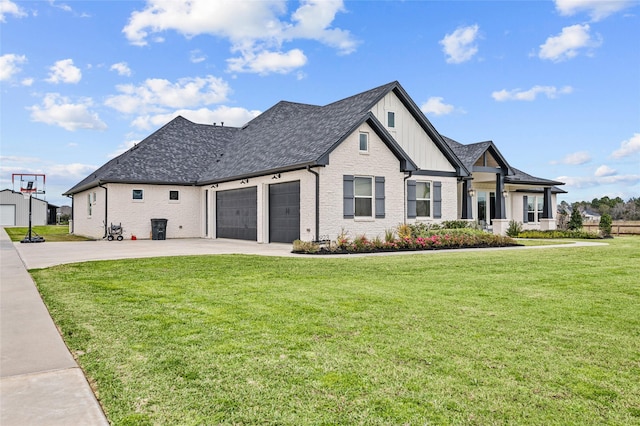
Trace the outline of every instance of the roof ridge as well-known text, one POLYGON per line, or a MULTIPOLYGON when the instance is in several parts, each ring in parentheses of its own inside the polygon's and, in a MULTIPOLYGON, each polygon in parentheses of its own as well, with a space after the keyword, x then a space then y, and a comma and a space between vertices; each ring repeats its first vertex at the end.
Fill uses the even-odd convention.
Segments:
MULTIPOLYGON (((352 100, 355 98, 374 93, 379 91, 385 93, 389 91, 400 83, 396 80, 391 82, 381 85, 372 89, 366 90, 339 100, 330 103, 323 106, 323 108, 333 106, 337 104, 342 103, 346 101, 352 100)), ((368 105, 368 110, 371 105, 368 105)))

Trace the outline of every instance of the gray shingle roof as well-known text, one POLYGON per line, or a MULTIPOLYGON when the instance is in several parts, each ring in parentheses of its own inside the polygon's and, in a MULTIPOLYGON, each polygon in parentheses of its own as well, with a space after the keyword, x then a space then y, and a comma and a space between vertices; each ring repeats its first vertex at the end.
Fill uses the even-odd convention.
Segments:
POLYGON ((455 154, 465 166, 466 168, 470 170, 481 155, 491 146, 491 142, 483 142, 465 145, 443 135, 443 139, 449 146, 455 154))
MULTIPOLYGON (((282 170, 298 168, 321 163, 326 160, 326 155, 357 127, 365 121, 376 121, 369 111, 374 104, 399 83, 393 82, 325 106, 318 106, 282 101, 260 115, 241 128, 195 124, 182 117, 178 117, 148 137, 135 147, 107 163, 65 193, 72 194, 105 182, 119 182, 161 184, 204 184, 282 170)), ((396 154, 409 169, 415 169, 415 165, 382 127, 373 123, 396 154)))
POLYGON ((359 126, 367 121, 400 160, 403 170, 417 170, 416 166, 379 121, 370 112, 374 105, 392 90, 396 93, 463 177, 491 142, 464 145, 440 135, 398 83, 395 81, 324 106, 319 106, 281 101, 241 128, 197 124, 178 116, 128 151, 106 163, 65 193, 69 195, 109 182, 186 185, 201 185, 317 165, 327 164, 328 154, 359 126))
MULTIPOLYGON (((476 143, 465 145, 443 135, 445 141, 465 165, 467 168, 471 169, 480 156, 488 149, 492 147, 497 150, 491 141, 476 143)), ((505 182, 510 183, 517 183, 531 185, 541 185, 545 186, 554 185, 562 185, 565 183, 532 176, 514 167, 508 165, 510 174, 505 177, 505 182)), ((554 188, 559 192, 566 192, 558 188, 554 188)))
POLYGON ((132 148, 105 164, 65 193, 72 194, 105 182, 116 182, 162 184, 195 184, 199 178, 198 172, 219 160, 229 142, 240 129, 235 128, 197 124, 191 122, 182 117, 177 117, 132 148))

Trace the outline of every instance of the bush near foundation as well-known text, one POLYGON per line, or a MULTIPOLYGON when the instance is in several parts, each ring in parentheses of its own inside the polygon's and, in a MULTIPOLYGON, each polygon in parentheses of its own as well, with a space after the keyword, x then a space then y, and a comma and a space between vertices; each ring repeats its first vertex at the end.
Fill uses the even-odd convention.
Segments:
POLYGON ((506 247, 520 245, 513 238, 493 234, 469 228, 439 229, 429 229, 422 226, 400 225, 397 232, 393 234, 394 238, 390 238, 390 232, 386 231, 384 240, 379 237, 369 238, 365 235, 358 235, 350 239, 344 231, 336 240, 323 244, 312 242, 294 241, 293 248, 293 253, 316 254, 341 254, 431 250, 471 248, 506 247))
POLYGON ((546 239, 560 239, 564 238, 581 239, 600 239, 603 237, 596 233, 578 230, 549 230, 545 231, 535 230, 526 230, 518 233, 517 238, 546 239))

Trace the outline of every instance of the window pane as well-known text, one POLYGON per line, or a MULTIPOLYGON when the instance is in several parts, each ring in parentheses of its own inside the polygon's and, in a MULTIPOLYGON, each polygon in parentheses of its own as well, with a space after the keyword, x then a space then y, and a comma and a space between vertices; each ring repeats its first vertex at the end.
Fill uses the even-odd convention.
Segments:
POLYGON ((481 221, 486 221, 487 219, 486 193, 484 192, 478 192, 478 199, 477 203, 478 211, 478 220, 481 221))
POLYGON ((368 151, 368 134, 364 133, 360 133, 359 146, 360 151, 368 151))
POLYGON ((528 222, 535 223, 535 213, 533 212, 528 212, 528 222))
POLYGON ((416 203, 416 213, 418 217, 429 217, 430 215, 430 201, 428 200, 417 200, 416 203))
POLYGON ((355 198, 355 216, 361 216, 372 217, 372 198, 355 198))
POLYGON ((430 199, 430 183, 426 182, 417 182, 416 185, 416 195, 417 199, 430 199))
POLYGON ((388 112, 388 127, 393 128, 395 127, 395 113, 393 112, 388 112))
POLYGON ((143 190, 133 190, 132 196, 134 200, 142 200, 143 198, 143 190))
POLYGON ((372 179, 368 178, 356 177, 354 181, 355 192, 354 193, 356 197, 360 196, 371 197, 372 195, 372 179))
POLYGON ((172 200, 179 200, 179 192, 177 191, 170 191, 169 194, 169 199, 172 200))

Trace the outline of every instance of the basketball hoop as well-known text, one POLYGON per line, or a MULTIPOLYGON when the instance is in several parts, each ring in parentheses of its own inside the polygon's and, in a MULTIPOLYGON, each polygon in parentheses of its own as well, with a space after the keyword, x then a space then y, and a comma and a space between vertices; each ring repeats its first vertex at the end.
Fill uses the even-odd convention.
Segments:
POLYGON ((29 222, 28 235, 20 242, 25 243, 36 243, 45 241, 43 237, 39 236, 32 231, 32 195, 45 194, 45 186, 46 178, 44 174, 28 174, 16 173, 12 175, 12 182, 15 191, 15 182, 19 181, 19 188, 25 200, 29 200, 29 222))
POLYGON ((39 194, 45 194, 45 188, 46 178, 44 174, 38 174, 16 173, 12 175, 12 182, 14 186, 14 190, 17 183, 19 186, 19 191, 23 196, 25 200, 28 199, 32 196, 36 196, 39 194))

